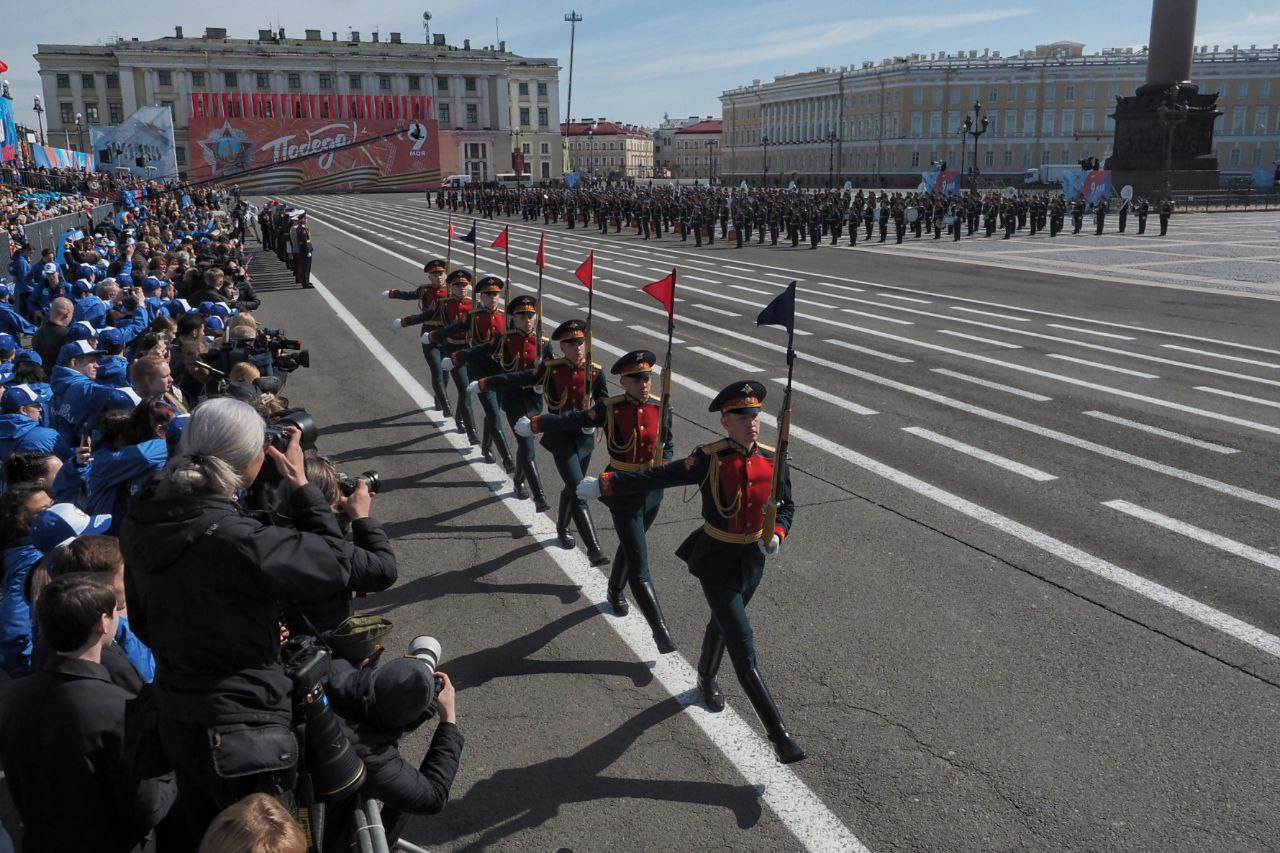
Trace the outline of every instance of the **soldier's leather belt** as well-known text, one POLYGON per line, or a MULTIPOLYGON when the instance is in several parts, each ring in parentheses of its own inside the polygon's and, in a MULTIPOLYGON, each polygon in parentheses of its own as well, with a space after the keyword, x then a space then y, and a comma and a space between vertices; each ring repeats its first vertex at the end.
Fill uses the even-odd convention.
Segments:
POLYGON ((704 522, 703 529, 706 534, 719 541, 731 544, 749 544, 761 541, 763 537, 763 529, 750 533, 734 533, 716 527, 708 522, 704 522))
POLYGON ((656 463, 651 460, 639 462, 631 462, 610 458, 609 467, 615 470, 623 472, 635 472, 647 470, 654 467, 656 463))

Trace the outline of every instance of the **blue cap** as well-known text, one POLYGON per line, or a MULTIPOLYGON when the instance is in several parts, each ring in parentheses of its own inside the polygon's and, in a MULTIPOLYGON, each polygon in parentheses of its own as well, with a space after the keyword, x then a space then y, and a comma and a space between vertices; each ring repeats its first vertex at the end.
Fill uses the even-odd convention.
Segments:
POLYGON ((85 356, 94 355, 100 356, 104 354, 101 350, 97 348, 85 340, 76 340, 66 344, 59 350, 58 361, 58 365, 67 365, 71 359, 85 356))
POLYGON ((27 405, 40 404, 39 394, 27 384, 15 384, 7 387, 0 399, 0 410, 7 412, 15 412, 20 408, 27 405))
POLYGON ((215 302, 212 307, 212 314, 218 317, 225 318, 233 316, 239 312, 231 308, 225 302, 215 302))
POLYGON ((24 350, 19 352, 15 358, 15 362, 29 361, 43 366, 43 359, 39 354, 32 350, 24 350))
POLYGON ((215 302, 206 300, 199 303, 198 308, 199 313, 206 315, 213 313, 215 302))
POLYGON ((79 275, 84 278, 88 278, 97 274, 97 269, 92 265, 85 263, 79 264, 78 271, 79 275))
POLYGON ((7 333, 0 333, 0 354, 5 354, 13 352, 17 349, 18 343, 16 339, 11 335, 7 333))
POLYGON ((92 339, 97 339, 99 332, 88 320, 82 320, 71 324, 68 328, 67 340, 72 341, 76 341, 92 339))
POLYGON ((149 293, 161 290, 164 288, 164 284, 157 276, 148 276, 143 280, 142 288, 145 292, 149 293))
POLYGON ((225 330, 226 326, 222 318, 216 315, 205 317, 205 330, 208 332, 220 332, 225 330))
POLYGON ((73 283, 73 290, 77 293, 91 293, 94 289, 94 284, 86 278, 80 278, 73 283))
POLYGON ((109 327, 100 331, 98 338, 99 346, 117 346, 122 347, 126 342, 126 337, 124 331, 118 328, 113 327, 109 327))
POLYGON ((31 527, 31 542, 41 553, 46 553, 83 535, 101 534, 110 529, 112 518, 109 514, 90 516, 71 503, 57 503, 40 513, 33 521, 31 527))
POLYGON ((190 419, 191 414, 179 413, 168 423, 166 430, 166 438, 170 440, 176 441, 180 438, 190 419))
POLYGON ((0 284, 0 298, 4 298, 12 296, 12 290, 8 285, 4 284, 0 284))

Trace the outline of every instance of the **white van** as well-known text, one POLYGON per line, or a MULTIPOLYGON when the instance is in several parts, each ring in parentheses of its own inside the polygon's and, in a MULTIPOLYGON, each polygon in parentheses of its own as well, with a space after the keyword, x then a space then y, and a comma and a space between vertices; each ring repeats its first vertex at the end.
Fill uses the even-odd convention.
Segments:
POLYGON ((452 175, 445 179, 444 188, 459 188, 468 186, 472 181, 472 176, 467 174, 452 175))

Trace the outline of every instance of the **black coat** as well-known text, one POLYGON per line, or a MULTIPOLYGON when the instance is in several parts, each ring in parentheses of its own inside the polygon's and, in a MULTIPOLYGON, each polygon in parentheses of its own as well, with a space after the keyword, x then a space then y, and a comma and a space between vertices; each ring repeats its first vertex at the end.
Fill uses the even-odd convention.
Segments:
POLYGON ((25 827, 23 850, 32 853, 68 851, 139 851, 151 830, 166 815, 177 793, 171 775, 142 781, 127 776, 121 766, 125 705, 131 694, 112 684, 103 665, 55 654, 44 669, 14 684, 0 728, 0 754, 9 788, 25 827))
POLYGON ((148 488, 135 503, 121 530, 120 542, 126 565, 126 590, 131 628, 156 654, 159 711, 164 718, 208 726, 235 723, 274 723, 289 725, 292 718, 291 685, 280 661, 280 601, 321 602, 347 590, 366 586, 371 575, 395 575, 394 554, 365 552, 346 540, 321 490, 309 484, 293 492, 289 501, 295 529, 268 525, 224 496, 169 494, 163 481, 148 488))

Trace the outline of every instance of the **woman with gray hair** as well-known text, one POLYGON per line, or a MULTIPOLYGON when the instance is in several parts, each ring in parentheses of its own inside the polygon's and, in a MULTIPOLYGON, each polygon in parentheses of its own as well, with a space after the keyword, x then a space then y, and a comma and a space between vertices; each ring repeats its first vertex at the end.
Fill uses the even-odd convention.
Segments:
POLYGON ((250 793, 265 792, 290 803, 295 782, 298 747, 292 729, 292 688, 280 658, 280 606, 285 603, 303 604, 356 590, 384 589, 396 580, 395 557, 380 526, 369 517, 371 496, 363 482, 340 507, 361 530, 361 548, 346 540, 324 494, 307 481, 298 433, 291 428, 286 451, 265 444, 263 419, 246 403, 226 397, 207 400, 195 410, 166 469, 139 496, 121 530, 121 548, 126 562, 126 594, 133 631, 155 651, 159 739, 176 774, 191 837, 197 840, 219 811, 250 793), (268 457, 291 488, 289 508, 294 528, 272 526, 263 516, 243 510, 236 498, 254 481, 268 457))

